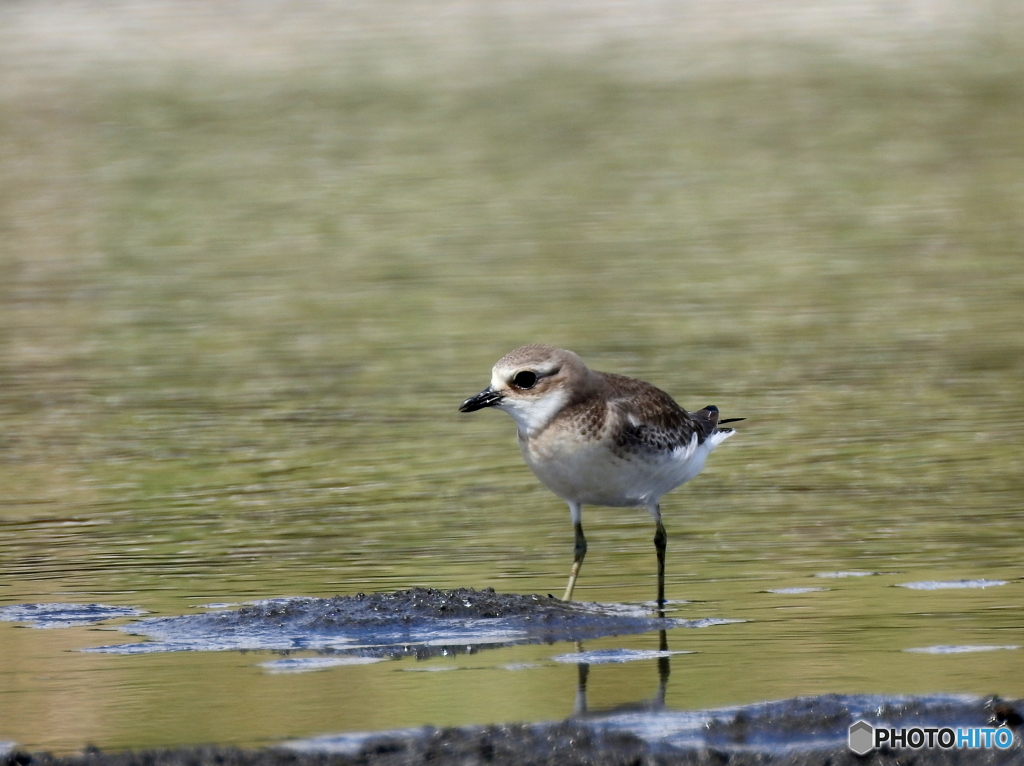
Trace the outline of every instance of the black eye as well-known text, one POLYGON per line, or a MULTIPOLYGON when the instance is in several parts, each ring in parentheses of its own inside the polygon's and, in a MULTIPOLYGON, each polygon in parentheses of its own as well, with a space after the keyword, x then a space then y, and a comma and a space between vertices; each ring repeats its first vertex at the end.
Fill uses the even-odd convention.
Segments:
POLYGON ((522 389, 530 389, 537 383, 537 376, 533 371, 525 370, 517 373, 513 378, 512 383, 515 388, 522 389))

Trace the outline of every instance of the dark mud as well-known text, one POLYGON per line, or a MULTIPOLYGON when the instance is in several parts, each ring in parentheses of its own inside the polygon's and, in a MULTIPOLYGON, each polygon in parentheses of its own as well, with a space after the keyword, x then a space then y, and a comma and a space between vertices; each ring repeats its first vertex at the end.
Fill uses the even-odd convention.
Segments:
MULTIPOLYGON (((770 762, 817 763, 813 758, 847 751, 849 726, 860 719, 880 728, 1009 727, 1014 734, 1014 743, 1007 749, 990 748, 994 752, 1013 754, 1023 764, 1024 754, 1020 746, 1020 705, 992 697, 984 699, 963 696, 889 697, 874 695, 827 695, 760 703, 739 707, 700 711, 666 710, 661 695, 645 702, 632 703, 608 710, 587 710, 585 700, 586 668, 581 666, 579 707, 567 721, 522 727, 465 728, 440 732, 425 730, 324 736, 287 743, 285 747, 302 752, 363 756, 375 748, 416 750, 440 735, 460 742, 472 736, 520 736, 524 755, 537 754, 541 739, 558 735, 571 730, 585 749, 621 748, 629 744, 623 755, 632 753, 631 747, 642 742, 645 757, 658 756, 668 762, 687 762, 697 754, 722 754, 730 764, 737 758, 745 764, 752 755, 770 762)), ((901 749, 902 756, 918 759, 925 750, 901 749)), ((973 748, 972 755, 981 756, 987 751, 973 748)), ((938 759, 936 763, 958 762, 938 759)), ((1013 762, 996 759, 992 763, 1013 762)))
POLYGON ((1006 766, 1024 763, 1021 746, 1019 705, 992 698, 985 700, 930 702, 923 698, 883 701, 877 698, 829 696, 785 701, 733 710, 690 715, 704 718, 705 742, 691 746, 676 745, 664 737, 643 737, 629 731, 599 725, 594 720, 575 718, 558 723, 415 730, 347 738, 344 748, 327 751, 309 746, 316 739, 286 747, 251 750, 211 747, 108 753, 91 750, 79 756, 62 757, 13 751, 0 761, 6 766, 416 766, 441 764, 509 766, 513 764, 580 766, 699 764, 806 766, 955 766, 1006 766), (941 725, 1010 725, 1016 742, 1008 749, 881 749, 858 757, 845 746, 845 732, 858 707, 870 701, 876 705, 868 720, 888 726, 941 725), (775 746, 750 745, 752 740, 775 741, 775 746), (806 743, 783 748, 779 743, 787 740, 806 743))
POLYGON ((95 647, 86 651, 129 654, 175 651, 252 650, 314 650, 360 657, 428 656, 474 652, 482 648, 531 643, 550 643, 638 633, 677 627, 703 627, 731 621, 711 620, 690 621, 658 618, 634 607, 563 602, 550 596, 501 594, 489 589, 479 591, 471 589, 443 590, 416 588, 399 592, 325 598, 276 599, 247 605, 241 608, 194 615, 143 619, 121 627, 124 632, 152 639, 148 642, 95 647))

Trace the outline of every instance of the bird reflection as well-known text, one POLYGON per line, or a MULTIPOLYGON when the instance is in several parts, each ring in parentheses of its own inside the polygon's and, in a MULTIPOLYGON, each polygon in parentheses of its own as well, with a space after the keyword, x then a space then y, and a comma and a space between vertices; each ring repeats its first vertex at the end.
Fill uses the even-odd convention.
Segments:
MULTIPOLYGON (((665 706, 665 699, 670 670, 670 659, 668 655, 667 631, 662 628, 659 632, 659 652, 667 653, 657 658, 658 680, 658 687, 656 695, 649 699, 626 703, 602 710, 589 710, 587 703, 587 682, 589 674, 589 663, 583 662, 577 663, 578 677, 574 708, 570 717, 580 717, 630 712, 653 712, 663 710, 665 706)), ((583 653, 582 642, 575 643, 577 653, 583 653)), ((662 611, 659 616, 665 616, 662 611)))

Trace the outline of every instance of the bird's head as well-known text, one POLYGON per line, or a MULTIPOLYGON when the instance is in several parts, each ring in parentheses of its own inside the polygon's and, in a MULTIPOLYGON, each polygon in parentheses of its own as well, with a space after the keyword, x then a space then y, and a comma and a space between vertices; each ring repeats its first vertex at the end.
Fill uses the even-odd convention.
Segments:
POLYGON ((521 432, 529 433, 543 427, 562 409, 585 391, 588 385, 590 373, 580 358, 573 352, 546 345, 528 345, 508 353, 493 366, 491 384, 478 394, 466 400, 459 408, 461 412, 471 412, 488 407, 495 407, 509 413, 516 421, 521 432))

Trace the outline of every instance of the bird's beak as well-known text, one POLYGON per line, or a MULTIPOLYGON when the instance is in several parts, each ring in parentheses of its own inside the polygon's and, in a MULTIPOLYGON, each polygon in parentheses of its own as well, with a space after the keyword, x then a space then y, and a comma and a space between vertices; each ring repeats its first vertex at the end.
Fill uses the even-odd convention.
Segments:
POLYGON ((479 393, 465 400, 459 408, 459 412, 471 412, 500 404, 503 399, 503 395, 489 386, 479 393))

